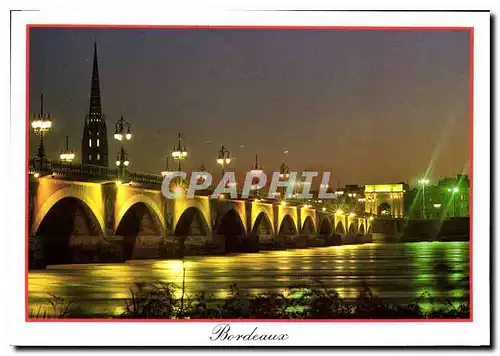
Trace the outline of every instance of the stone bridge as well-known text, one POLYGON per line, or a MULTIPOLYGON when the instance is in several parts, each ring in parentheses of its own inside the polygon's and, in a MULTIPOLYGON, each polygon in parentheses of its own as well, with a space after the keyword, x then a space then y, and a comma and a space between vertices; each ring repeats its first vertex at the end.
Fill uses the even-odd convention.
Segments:
POLYGON ((165 198, 161 193, 159 185, 147 185, 135 183, 122 184, 113 180, 97 182, 85 182, 62 179, 49 175, 36 178, 30 174, 29 183, 29 235, 30 263, 34 266, 44 266, 48 264, 108 261, 124 261, 130 259, 180 257, 186 255, 258 251, 269 249, 299 248, 361 242, 367 239, 371 231, 371 219, 325 211, 310 206, 296 205, 283 205, 277 200, 245 200, 211 199, 204 192, 192 199, 180 197, 173 200, 165 198))

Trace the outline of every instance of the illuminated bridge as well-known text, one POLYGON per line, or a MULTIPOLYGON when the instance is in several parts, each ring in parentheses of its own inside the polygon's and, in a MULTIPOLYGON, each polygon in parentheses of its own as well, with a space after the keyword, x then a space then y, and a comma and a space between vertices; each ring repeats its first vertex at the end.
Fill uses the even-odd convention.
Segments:
POLYGON ((102 167, 74 163, 46 162, 43 168, 37 166, 37 161, 29 160, 29 237, 30 263, 34 266, 62 263, 79 263, 105 261, 124 261, 130 259, 180 257, 185 255, 256 251, 261 250, 321 246, 369 241, 372 223, 370 218, 325 211, 319 206, 290 202, 286 206, 273 199, 208 199, 212 192, 202 191, 192 199, 178 198, 174 200, 166 199, 161 192, 162 175, 128 172, 120 184, 116 179, 116 170, 102 167))

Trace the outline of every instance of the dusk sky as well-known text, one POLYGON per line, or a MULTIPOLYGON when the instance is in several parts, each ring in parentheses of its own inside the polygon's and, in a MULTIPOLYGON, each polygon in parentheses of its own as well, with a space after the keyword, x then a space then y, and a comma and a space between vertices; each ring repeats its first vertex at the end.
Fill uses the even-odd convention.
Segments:
MULTIPOLYGON (((108 126, 109 164, 113 167, 119 144, 113 139, 114 125, 122 113, 131 124, 133 139, 125 145, 131 161, 130 170, 159 173, 165 167, 165 157, 170 156, 179 130, 183 133, 189 155, 183 170, 195 170, 202 164, 215 174, 221 172, 216 162, 217 152, 222 144, 229 149, 234 160, 228 168, 241 172, 251 169, 257 153, 265 171, 278 171, 283 159, 292 171, 314 170, 332 172, 330 186, 356 184, 410 181, 425 171, 432 161, 434 179, 468 171, 469 153, 469 31, 228 30, 174 29, 119 29, 35 28, 30 31, 30 112, 38 111, 40 92, 44 93, 44 109, 53 115, 53 129, 46 138, 47 155, 57 159, 67 134, 80 162, 82 129, 89 104, 94 40, 97 40, 102 107, 108 126)), ((38 138, 31 134, 30 156, 35 156, 38 138)))

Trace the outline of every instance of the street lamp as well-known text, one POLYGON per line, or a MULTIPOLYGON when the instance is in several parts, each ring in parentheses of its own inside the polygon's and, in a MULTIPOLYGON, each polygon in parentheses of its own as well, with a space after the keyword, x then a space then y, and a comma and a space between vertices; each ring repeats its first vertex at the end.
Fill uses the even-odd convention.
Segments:
MULTIPOLYGON (((258 163, 258 155, 255 155, 255 164, 252 168, 250 172, 250 173, 255 177, 263 172, 261 167, 258 163)), ((255 197, 259 197, 259 191, 255 189, 258 187, 252 183, 252 189, 254 189, 254 193, 255 197)))
POLYGON ((218 151, 217 162, 222 168, 222 176, 224 176, 224 167, 231 162, 230 154, 229 150, 228 150, 222 145, 221 149, 218 151))
POLYGON ((60 157, 61 161, 65 162, 69 162, 68 163, 73 161, 75 157, 75 153, 71 150, 69 150, 68 145, 68 136, 66 136, 65 143, 65 148, 60 155, 60 157))
MULTIPOLYGON (((206 176, 202 174, 203 175, 199 175, 196 177, 198 184, 204 183, 206 180, 206 176)), ((198 172, 206 172, 206 169, 203 164, 202 164, 200 168, 199 167, 198 172)))
POLYGON ((115 129, 114 138, 118 140, 118 141, 122 141, 124 136, 125 136, 126 140, 130 140, 132 137, 130 130, 131 126, 124 118, 122 114, 120 118, 115 125, 115 129))
POLYGON ((187 156, 187 151, 185 146, 183 147, 181 146, 181 142, 182 136, 180 132, 178 134, 178 142, 177 146, 173 148, 172 155, 173 159, 178 162, 178 171, 181 171, 181 163, 187 156))
POLYGON ((425 197, 425 186, 429 184, 429 179, 423 178, 418 180, 418 185, 419 183, 422 187, 422 215, 424 219, 426 218, 425 209, 425 202, 426 204, 425 197))
POLYGON ((119 178, 124 178, 125 169, 129 166, 130 162, 128 158, 128 153, 124 150, 123 141, 124 136, 127 141, 132 138, 131 131, 131 125, 124 118, 121 114, 120 118, 115 125, 115 129, 114 138, 120 142, 120 151, 117 155, 116 165, 118 166, 117 174, 119 178))
POLYGON ((43 139, 45 135, 49 132, 52 126, 52 118, 50 113, 45 114, 43 111, 43 94, 41 94, 41 103, 40 112, 38 115, 34 115, 32 123, 32 128, 35 134, 39 136, 40 140, 38 150, 38 157, 40 160, 42 168, 45 160, 45 152, 43 139))
POLYGON ((450 192, 452 193, 453 205, 453 217, 457 216, 456 215, 455 198, 455 192, 456 194, 459 190, 459 188, 458 187, 454 187, 452 188, 448 188, 448 192, 450 192))
POLYGON ((279 177, 283 179, 284 178, 289 178, 290 174, 289 167, 285 165, 284 161, 280 167, 280 173, 279 177))

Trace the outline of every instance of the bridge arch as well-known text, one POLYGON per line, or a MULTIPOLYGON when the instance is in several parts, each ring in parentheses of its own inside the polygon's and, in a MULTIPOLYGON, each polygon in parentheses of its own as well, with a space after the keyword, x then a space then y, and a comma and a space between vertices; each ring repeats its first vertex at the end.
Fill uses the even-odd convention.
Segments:
POLYGON ((351 236, 352 235, 356 234, 356 227, 354 222, 351 222, 349 225, 348 232, 351 236))
POLYGON ((124 216, 130 209, 133 206, 139 203, 143 204, 147 207, 149 211, 153 213, 153 217, 158 220, 161 225, 162 232, 166 230, 166 222, 161 210, 161 209, 158 205, 153 199, 146 195, 142 194, 135 194, 125 201, 125 202, 120 208, 118 212, 117 218, 115 220, 115 224, 114 228, 116 232, 124 216))
POLYGON ((44 218, 54 205, 65 198, 74 198, 84 203, 91 211, 99 225, 102 232, 105 231, 105 225, 102 199, 100 194, 98 194, 99 201, 91 198, 91 194, 86 194, 85 189, 78 189, 79 187, 70 186, 58 190, 49 196, 38 210, 35 216, 31 230, 32 234, 36 234, 44 218))
POLYGON ((359 226, 358 233, 362 235, 365 235, 365 228, 364 223, 361 223, 359 226))
POLYGON ((329 236, 332 235, 333 231, 332 223, 328 217, 326 217, 321 220, 319 230, 319 235, 325 235, 329 236))
POLYGON ((283 235, 281 234, 290 235, 296 235, 297 233, 297 227, 295 221, 290 214, 285 214, 287 215, 284 215, 279 226, 278 233, 278 234, 283 235))
POLYGON ((392 206, 387 201, 383 201, 378 205, 377 210, 377 215, 380 216, 390 216, 393 214, 392 210, 392 206))
POLYGON ((273 205, 259 202, 253 201, 251 205, 250 216, 251 214, 251 224, 249 228, 249 233, 253 234, 257 223, 263 223, 260 219, 264 216, 271 226, 272 233, 276 232, 275 231, 275 227, 273 223, 274 219, 273 205))
POLYGON ((201 210, 198 207, 192 206, 184 210, 181 215, 175 227, 174 232, 174 236, 180 236, 205 235, 209 234, 210 230, 209 224, 206 220, 201 210))
POLYGON ((344 235, 346 232, 343 222, 340 220, 337 224, 335 228, 335 233, 342 235, 344 235))
POLYGON ((230 209, 219 213, 216 219, 215 228, 214 230, 216 235, 220 235, 224 236, 225 240, 225 252, 240 252, 242 249, 242 240, 246 237, 246 233, 245 226, 243 222, 239 213, 234 209, 230 209))
POLYGON ((77 198, 71 197, 64 197, 52 205, 39 224, 34 234, 43 252, 43 258, 45 265, 56 264, 74 263, 72 247, 72 239, 77 239, 82 235, 86 240, 91 236, 103 236, 103 231, 98 221, 96 216, 88 205, 83 201, 77 198))
POLYGON ((272 223, 268 215, 265 211, 261 211, 257 216, 253 225, 252 231, 252 235, 259 235, 260 237, 260 234, 265 233, 265 235, 269 235, 274 233, 274 228, 272 223))
POLYGON ((312 218, 308 214, 304 220, 304 221, 301 228, 301 233, 304 234, 316 234, 316 228, 312 218))
POLYGON ((159 217, 153 209, 147 204, 141 201, 138 201, 129 207, 128 210, 124 213, 117 226, 114 234, 118 236, 123 236, 123 248, 125 261, 134 257, 134 250, 139 236, 161 236, 164 230, 159 217))

